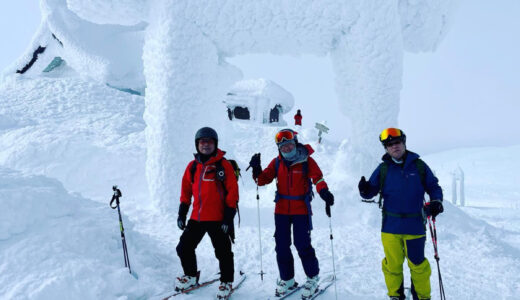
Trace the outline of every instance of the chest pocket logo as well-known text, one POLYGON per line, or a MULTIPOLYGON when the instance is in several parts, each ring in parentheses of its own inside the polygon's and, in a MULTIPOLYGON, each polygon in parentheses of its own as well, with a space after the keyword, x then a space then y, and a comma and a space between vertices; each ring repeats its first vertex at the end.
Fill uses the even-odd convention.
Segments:
POLYGON ((203 181, 215 181, 216 177, 216 166, 212 165, 209 165, 205 167, 203 175, 203 181))

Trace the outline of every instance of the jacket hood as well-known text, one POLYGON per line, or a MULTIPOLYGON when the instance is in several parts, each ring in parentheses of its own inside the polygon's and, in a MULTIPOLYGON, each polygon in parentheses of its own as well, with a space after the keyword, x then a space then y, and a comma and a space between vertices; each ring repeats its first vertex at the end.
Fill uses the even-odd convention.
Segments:
POLYGON ((306 161, 309 156, 314 152, 313 148, 308 144, 302 145, 304 144, 299 143, 295 146, 298 152, 296 159, 293 161, 287 161, 283 156, 279 149, 279 159, 280 159, 288 164, 292 165, 306 161))

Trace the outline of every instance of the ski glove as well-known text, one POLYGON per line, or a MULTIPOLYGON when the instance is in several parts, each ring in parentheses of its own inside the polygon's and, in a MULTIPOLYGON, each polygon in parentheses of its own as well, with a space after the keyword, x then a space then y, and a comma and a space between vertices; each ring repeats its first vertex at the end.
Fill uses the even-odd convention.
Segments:
POLYGON ((249 165, 253 170, 252 171, 253 179, 255 179, 256 180, 261 173, 262 172, 261 163, 261 154, 259 153, 255 153, 251 158, 249 165))
POLYGON ((432 218, 434 218, 438 215, 443 212, 444 209, 443 208, 442 200, 433 200, 428 204, 426 206, 426 214, 432 216, 432 218))
POLYGON ((321 189, 319 193, 320 197, 323 199, 328 206, 332 206, 334 203, 334 197, 332 193, 327 189, 329 188, 323 188, 325 189, 321 189))
POLYGON ((181 201, 179 208, 178 214, 177 225, 180 230, 184 230, 186 226, 186 219, 189 208, 189 205, 182 202, 181 201))
POLYGON ((362 176, 358 184, 358 188, 361 195, 362 195, 366 194, 370 192, 371 186, 369 182, 367 182, 364 176, 362 176))
POLYGON ((236 213, 236 209, 232 208, 230 208, 226 206, 224 209, 224 218, 221 227, 222 231, 226 234, 228 234, 233 226, 233 223, 234 217, 236 213))

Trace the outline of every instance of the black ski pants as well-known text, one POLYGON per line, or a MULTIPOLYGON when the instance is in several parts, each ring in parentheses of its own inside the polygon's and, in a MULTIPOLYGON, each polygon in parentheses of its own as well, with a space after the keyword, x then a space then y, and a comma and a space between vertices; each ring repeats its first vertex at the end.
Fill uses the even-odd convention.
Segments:
POLYGON ((234 282, 234 268, 233 253, 231 247, 231 242, 229 236, 222 231, 221 226, 222 222, 214 221, 204 221, 200 222, 190 219, 185 229, 180 238, 179 244, 177 245, 176 250, 181 262, 185 275, 190 276, 196 276, 197 272, 197 263, 195 250, 206 233, 210 236, 211 241, 215 251, 215 255, 219 262, 220 272, 221 275, 220 280, 223 282, 234 282))

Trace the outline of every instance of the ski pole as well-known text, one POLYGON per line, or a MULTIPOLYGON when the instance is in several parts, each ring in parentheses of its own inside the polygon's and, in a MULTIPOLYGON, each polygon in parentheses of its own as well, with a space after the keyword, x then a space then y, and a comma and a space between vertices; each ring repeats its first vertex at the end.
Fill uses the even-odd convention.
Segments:
POLYGON ((109 205, 112 209, 116 209, 117 207, 119 217, 120 233, 121 231, 122 246, 124 255, 125 267, 128 267, 130 274, 132 273, 131 270, 128 254, 126 241, 124 231, 123 223, 120 210, 120 205, 119 198, 123 196, 122 195, 121 191, 117 188, 117 184, 111 188, 113 189, 114 193, 111 200, 109 205), (116 202, 116 206, 112 206, 112 205, 114 201, 116 202))
POLYGON ((262 282, 263 280, 263 275, 265 274, 263 271, 263 267, 262 250, 261 231, 260 213, 259 202, 260 199, 258 189, 258 182, 259 181, 255 180, 256 184, 256 188, 257 194, 256 193, 257 204, 258 222, 259 242, 260 252, 259 250, 260 259, 260 263, 261 270, 260 272, 262 282))
POLYGON ((329 217, 329 226, 330 232, 331 250, 332 254, 333 270, 334 281, 335 295, 335 299, 337 300, 337 291, 336 280, 335 261, 334 255, 333 236, 331 218, 330 207, 327 203, 326 207, 326 211, 329 217))
POLYGON ((435 217, 431 218, 431 216, 427 217, 433 245, 434 249, 434 256, 437 264, 438 272, 440 295, 441 300, 445 300, 446 299, 442 280, 440 269, 439 261, 440 259, 438 254, 437 241, 436 226, 435 221, 436 223, 435 217), (432 221, 431 223, 430 221, 430 217, 432 221), (433 224, 433 230, 432 227, 432 222, 433 224))

